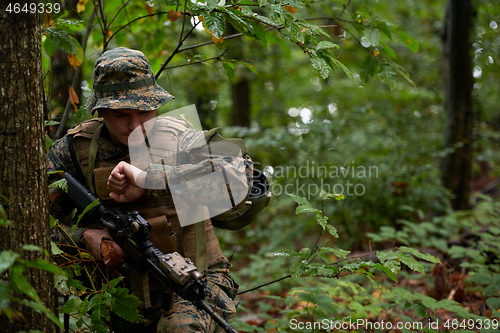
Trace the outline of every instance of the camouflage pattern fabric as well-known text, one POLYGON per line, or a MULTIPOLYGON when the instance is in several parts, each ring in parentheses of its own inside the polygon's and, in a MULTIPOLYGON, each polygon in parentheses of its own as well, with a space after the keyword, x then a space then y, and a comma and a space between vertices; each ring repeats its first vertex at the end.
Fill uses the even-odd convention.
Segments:
POLYGON ((122 47, 120 47, 104 52, 97 60, 94 67, 94 92, 89 98, 86 105, 88 113, 92 115, 96 110, 101 108, 108 109, 133 109, 145 111, 156 110, 169 101, 174 97, 156 83, 153 72, 147 59, 142 52, 122 47))
MULTIPOLYGON (((176 296, 173 312, 165 315, 159 320, 156 333, 196 333, 194 332, 216 333, 221 332, 222 328, 204 311, 197 309, 192 302, 182 299, 176 296)), ((205 299, 212 307, 216 313, 223 317, 226 321, 233 317, 236 313, 237 302, 234 299, 236 295, 238 286, 228 274, 213 271, 207 275, 207 285, 205 289, 205 299)))
MULTIPOLYGON (((113 314, 112 318, 114 323, 113 328, 114 333, 193 333, 197 332, 212 333, 219 333, 224 331, 205 311, 197 309, 193 303, 176 296, 173 309, 167 313, 160 311, 159 315, 153 314, 145 317, 156 319, 146 327, 141 324, 135 324, 128 322, 113 314)), ((211 305, 215 312, 221 316, 227 321, 235 316, 238 302, 234 300, 239 287, 234 281, 224 268, 225 264, 220 263, 212 266, 206 276, 205 301, 211 305)))

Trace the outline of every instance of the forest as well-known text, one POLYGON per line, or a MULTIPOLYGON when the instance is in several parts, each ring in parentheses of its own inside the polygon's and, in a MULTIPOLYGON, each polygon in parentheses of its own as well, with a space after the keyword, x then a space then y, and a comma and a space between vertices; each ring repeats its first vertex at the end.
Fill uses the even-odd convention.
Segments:
POLYGON ((93 65, 102 53, 120 46, 142 51, 148 57, 157 83, 176 97, 157 111, 158 116, 194 104, 204 131, 220 126, 223 137, 244 139, 255 168, 267 177, 272 200, 252 223, 239 230, 215 229, 222 249, 232 264, 231 275, 239 285, 237 316, 228 321, 237 332, 500 332, 500 302, 500 3, 496 0, 203 0, 56 0, 8 0, 1 3, 0 24, 0 236, 0 326, 7 332, 110 332, 113 315, 138 324, 140 300, 126 288, 112 267, 105 266, 84 249, 66 250, 51 240, 50 231, 61 223, 50 215, 46 151, 72 127, 92 118, 84 107, 93 90, 93 65))

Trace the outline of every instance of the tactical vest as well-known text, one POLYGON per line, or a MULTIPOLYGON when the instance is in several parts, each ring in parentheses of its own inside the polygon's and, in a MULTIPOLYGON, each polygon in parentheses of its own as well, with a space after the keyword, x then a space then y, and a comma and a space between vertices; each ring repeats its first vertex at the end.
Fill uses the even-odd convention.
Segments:
MULTIPOLYGON (((200 272, 205 271, 210 264, 225 259, 221 249, 212 224, 209 219, 202 222, 181 227, 176 212, 172 197, 169 191, 164 195, 156 196, 146 190, 144 195, 133 203, 119 204, 110 199, 107 187, 107 180, 112 170, 121 160, 112 159, 100 159, 97 150, 97 144, 99 140, 107 140, 101 137, 100 133, 104 126, 102 120, 95 118, 80 124, 67 131, 74 143, 76 159, 89 188, 96 193, 104 204, 110 206, 119 205, 123 209, 129 211, 137 210, 148 222, 152 228, 149 234, 151 241, 164 253, 170 253, 176 251, 193 261, 200 272)), ((170 117, 158 117, 156 123, 156 135, 162 136, 163 149, 176 150, 178 136, 191 128, 189 123, 181 119, 170 117)), ((96 223, 89 228, 103 228, 96 223)), ((122 160, 129 162, 129 155, 122 160)))

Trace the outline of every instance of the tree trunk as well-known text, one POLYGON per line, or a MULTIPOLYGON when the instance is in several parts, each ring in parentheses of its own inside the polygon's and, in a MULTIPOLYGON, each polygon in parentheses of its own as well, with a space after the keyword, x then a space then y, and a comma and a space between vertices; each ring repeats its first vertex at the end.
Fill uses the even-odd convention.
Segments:
MULTIPOLYGON (((0 149, 0 202, 6 210, 7 217, 12 221, 9 227, 1 227, 0 240, 0 250, 17 250, 22 246, 28 244, 36 244, 49 252, 49 236, 46 164, 44 146, 43 99, 41 76, 41 34, 38 13, 32 14, 21 11, 17 13, 4 11, 5 5, 0 14, 0 53, 1 57, 0 68, 0 149)), ((36 330, 44 332, 54 332, 54 325, 49 319, 29 308, 21 308, 22 319, 11 324, 5 316, 0 316, 0 327, 9 332, 36 330)), ((38 292, 42 301, 49 310, 54 310, 54 292, 53 277, 44 271, 32 270, 30 274, 30 282, 38 292)), ((44 256, 39 251, 20 251, 24 259, 33 259, 44 256)), ((20 8, 34 2, 31 0, 19 0, 20 8)))
POLYGON ((452 206, 455 210, 469 209, 470 205, 470 185, 472 165, 472 150, 473 138, 472 133, 474 112, 472 94, 473 84, 470 36, 472 27, 473 9, 471 0, 448 0, 446 11, 443 39, 445 104, 447 119, 445 141, 445 147, 453 149, 451 153, 445 156, 441 166, 443 185, 453 193, 452 206))
MULTIPOLYGON (((251 109, 250 72, 247 68, 240 68, 242 65, 235 65, 235 76, 230 81, 231 96, 232 102, 231 113, 232 117, 231 125, 234 126, 250 127, 251 123, 250 116, 251 109)), ((226 41, 228 47, 228 51, 227 53, 229 58, 239 60, 245 60, 245 51, 242 45, 244 42, 238 39, 226 41)), ((227 29, 229 36, 238 32, 233 26, 229 25, 227 29)))

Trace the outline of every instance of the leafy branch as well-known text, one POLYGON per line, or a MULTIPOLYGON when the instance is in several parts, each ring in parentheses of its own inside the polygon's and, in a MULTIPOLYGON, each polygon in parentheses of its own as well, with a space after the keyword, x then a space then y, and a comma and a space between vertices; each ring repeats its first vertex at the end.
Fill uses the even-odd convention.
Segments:
POLYGON ((330 237, 339 238, 336 228, 328 222, 328 218, 324 212, 325 201, 332 198, 343 200, 344 196, 327 193, 323 190, 320 195, 321 201, 321 209, 315 209, 306 198, 294 195, 290 195, 298 204, 295 214, 310 213, 315 213, 317 224, 322 228, 312 248, 303 248, 299 251, 288 250, 275 253, 275 257, 284 257, 297 258, 297 261, 293 264, 291 273, 278 279, 238 293, 243 294, 284 280, 293 277, 312 277, 337 278, 355 272, 360 273, 367 277, 372 283, 376 284, 373 274, 369 272, 369 268, 377 268, 387 275, 392 280, 397 282, 397 274, 401 269, 401 263, 413 270, 425 275, 424 266, 415 258, 434 263, 440 263, 439 258, 426 253, 422 253, 416 249, 404 246, 381 251, 373 251, 361 255, 349 256, 350 252, 342 249, 328 247, 329 240, 323 247, 319 245, 323 232, 327 231, 330 237), (373 256, 377 257, 376 262, 362 260, 373 256), (321 258, 324 263, 313 263, 317 257, 321 258), (330 256, 339 258, 332 262, 330 256))

